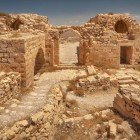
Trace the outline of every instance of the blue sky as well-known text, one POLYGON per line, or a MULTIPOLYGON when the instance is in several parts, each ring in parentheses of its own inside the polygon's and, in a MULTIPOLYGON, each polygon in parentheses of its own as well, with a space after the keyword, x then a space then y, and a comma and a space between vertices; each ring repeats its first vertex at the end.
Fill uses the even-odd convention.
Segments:
POLYGON ((139 19, 140 19, 140 0, 0 0, 0 10, 1 12, 14 13, 35 13, 48 16, 49 18, 50 23, 54 25, 78 25, 83 23, 89 20, 89 18, 94 16, 99 13, 106 13, 110 12, 119 13, 129 13, 135 16, 139 19))

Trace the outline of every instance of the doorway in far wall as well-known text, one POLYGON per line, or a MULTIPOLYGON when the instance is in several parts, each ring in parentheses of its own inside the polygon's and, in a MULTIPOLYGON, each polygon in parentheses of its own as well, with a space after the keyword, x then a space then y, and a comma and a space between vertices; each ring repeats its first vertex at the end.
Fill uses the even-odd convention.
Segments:
POLYGON ((60 60, 60 65, 76 65, 78 64, 79 52, 80 38, 80 34, 79 32, 72 29, 67 29, 63 30, 63 31, 60 36, 60 46, 59 50, 60 60))
POLYGON ((121 46, 120 49, 120 64, 126 64, 131 65, 132 63, 132 47, 130 46, 121 46))

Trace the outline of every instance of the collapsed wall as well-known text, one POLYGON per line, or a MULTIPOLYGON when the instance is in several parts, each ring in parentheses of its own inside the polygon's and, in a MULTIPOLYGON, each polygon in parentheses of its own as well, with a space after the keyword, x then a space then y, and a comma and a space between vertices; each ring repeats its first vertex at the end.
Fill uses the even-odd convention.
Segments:
POLYGON ((0 104, 2 104, 10 100, 19 96, 20 95, 21 83, 21 78, 19 73, 13 72, 6 73, 4 72, 0 72, 0 104))
POLYGON ((51 27, 51 26, 48 22, 48 18, 45 16, 43 16, 35 14, 9 14, 1 13, 0 16, 0 25, 1 33, 7 32, 15 30, 21 30, 22 32, 26 32, 32 30, 39 30, 44 31, 51 27))
POLYGON ((53 140, 54 135, 57 129, 57 126, 61 119, 61 116, 64 110, 63 105, 63 97, 62 92, 59 85, 54 85, 50 91, 51 92, 47 93, 47 100, 46 98, 47 103, 39 110, 34 114, 31 115, 26 118, 23 118, 23 120, 18 121, 13 124, 2 129, 0 129, 0 139, 10 140, 21 139, 32 139, 53 140))
POLYGON ((126 117, 134 120, 139 124, 140 124, 140 89, 137 89, 132 87, 128 87, 126 88, 122 88, 120 89, 118 94, 116 96, 114 100, 114 104, 113 105, 116 110, 121 114, 126 117))

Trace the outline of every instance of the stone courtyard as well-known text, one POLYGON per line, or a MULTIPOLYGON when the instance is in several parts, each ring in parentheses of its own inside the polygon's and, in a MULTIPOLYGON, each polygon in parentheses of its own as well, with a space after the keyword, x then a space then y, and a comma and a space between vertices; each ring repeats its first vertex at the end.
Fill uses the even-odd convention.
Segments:
POLYGON ((127 140, 140 139, 140 49, 139 45, 140 41, 140 23, 128 14, 115 14, 111 13, 105 14, 99 14, 82 25, 76 26, 54 26, 49 23, 48 17, 35 14, 6 14, 2 13, 0 16, 0 100, 0 140, 40 140, 102 140, 127 140))

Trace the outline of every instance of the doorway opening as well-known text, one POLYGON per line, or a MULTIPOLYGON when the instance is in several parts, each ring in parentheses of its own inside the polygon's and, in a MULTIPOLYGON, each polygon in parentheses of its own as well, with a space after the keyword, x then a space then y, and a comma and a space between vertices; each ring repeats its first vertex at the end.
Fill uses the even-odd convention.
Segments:
POLYGON ((60 59, 60 65, 74 65, 78 64, 78 56, 79 50, 80 38, 80 34, 76 31, 72 29, 68 29, 64 30, 62 34, 60 36, 60 47, 59 51, 60 59))
POLYGON ((132 47, 130 46, 121 46, 120 49, 120 63, 123 64, 129 64, 129 66, 132 62, 131 63, 132 57, 132 47))

